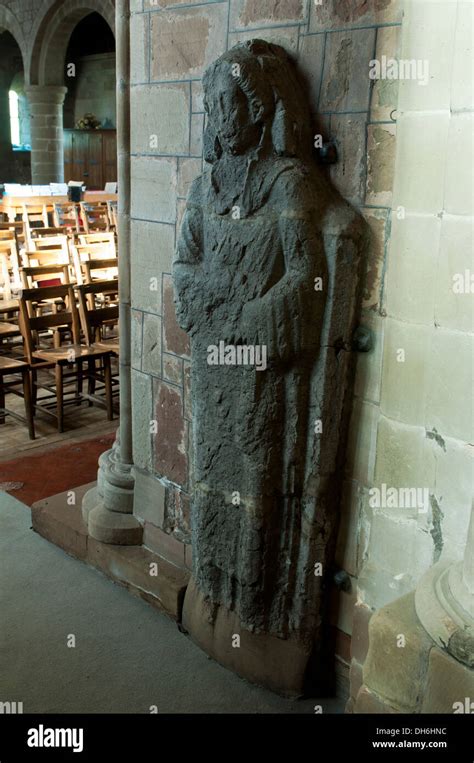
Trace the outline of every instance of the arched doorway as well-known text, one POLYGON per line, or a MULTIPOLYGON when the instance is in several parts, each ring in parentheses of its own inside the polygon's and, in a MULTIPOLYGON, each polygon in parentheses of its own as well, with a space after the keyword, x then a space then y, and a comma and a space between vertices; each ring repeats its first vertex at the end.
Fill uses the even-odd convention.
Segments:
POLYGON ((21 183, 29 182, 31 173, 30 166, 30 127, 29 108, 24 89, 24 80, 23 57, 19 46, 14 36, 9 31, 0 29, 0 183, 21 183))
MULTIPOLYGON (((30 71, 30 84, 27 90, 32 116, 32 174, 34 183, 62 182, 64 178, 64 124, 73 128, 79 118, 79 111, 84 105, 97 109, 99 84, 92 81, 87 94, 87 67, 92 65, 103 76, 102 66, 83 59, 96 55, 109 55, 108 66, 104 68, 111 76, 115 68, 115 61, 111 59, 114 53, 114 24, 115 10, 112 0, 86 0, 83 7, 77 7, 77 0, 63 0, 55 3, 43 19, 38 29, 32 51, 30 71), (64 107, 66 97, 66 123, 64 119, 64 107)), ((102 117, 106 128, 113 129, 115 112, 111 105, 109 113, 102 117)), ((96 187, 103 181, 96 174, 90 187, 96 187)), ((115 82, 109 84, 109 90, 115 92, 115 82)), ((109 145, 108 154, 115 154, 115 142, 112 150, 109 145)), ((73 174, 80 169, 78 164, 73 174)), ((99 161, 96 156, 92 162, 99 161)))

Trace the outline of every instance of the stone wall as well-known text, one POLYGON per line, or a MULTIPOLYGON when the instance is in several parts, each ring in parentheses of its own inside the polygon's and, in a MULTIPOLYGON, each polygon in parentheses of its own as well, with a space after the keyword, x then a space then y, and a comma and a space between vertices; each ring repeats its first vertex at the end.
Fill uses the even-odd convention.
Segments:
POLYGON ((136 472, 135 513, 145 521, 145 544, 179 565, 190 566, 189 500, 191 427, 188 341, 175 322, 170 275, 174 247, 190 181, 201 171, 204 116, 200 78, 206 65, 238 41, 259 37, 281 44, 295 56, 308 85, 314 119, 314 132, 336 141, 340 161, 328 169, 333 182, 345 197, 362 211, 374 233, 368 266, 362 322, 376 331, 375 350, 360 359, 355 406, 360 422, 354 426, 345 493, 345 509, 337 560, 352 577, 352 594, 334 593, 333 619, 337 653, 346 665, 350 660, 350 636, 363 536, 351 511, 362 487, 369 482, 369 461, 374 458, 374 444, 370 445, 371 424, 378 412, 380 394, 381 338, 380 331, 386 251, 388 247, 396 123, 390 116, 397 99, 396 82, 372 84, 367 72, 375 52, 389 56, 397 49, 402 14, 398 3, 389 1, 317 4, 299 0, 280 3, 250 0, 183 4, 158 0, 133 0, 131 25, 132 83, 132 216, 133 432, 136 472))
POLYGON ((406 3, 400 57, 429 62, 429 82, 425 87, 412 80, 401 80, 397 108, 397 143, 391 217, 391 234, 384 271, 380 311, 371 316, 377 340, 377 352, 361 359, 360 386, 354 412, 350 497, 344 510, 347 536, 344 553, 359 574, 358 601, 355 610, 351 674, 354 700, 362 681, 362 668, 368 648, 368 625, 372 612, 413 590, 424 572, 437 560, 461 559, 466 542, 472 496, 472 344, 473 314, 472 310, 473 190, 472 172, 473 94, 469 54, 473 15, 472 4, 465 2, 410 3, 406 3), (427 510, 370 507, 369 488, 383 486, 425 488, 428 498, 427 510))
POLYGON ((116 126, 116 93, 115 54, 108 53, 81 57, 78 62, 76 72, 76 78, 68 80, 68 92, 66 96, 64 107, 64 127, 74 127, 77 121, 87 113, 92 113, 101 121, 102 125, 111 128, 116 126))

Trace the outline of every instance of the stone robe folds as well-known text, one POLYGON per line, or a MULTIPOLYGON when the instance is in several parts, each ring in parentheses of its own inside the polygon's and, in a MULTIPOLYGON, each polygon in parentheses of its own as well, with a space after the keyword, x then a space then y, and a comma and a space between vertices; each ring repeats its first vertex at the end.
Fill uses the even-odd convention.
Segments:
POLYGON ((221 605, 236 613, 245 629, 287 637, 297 630, 306 602, 308 565, 302 561, 305 534, 302 528, 301 503, 308 449, 310 375, 319 352, 327 279, 327 268, 321 233, 317 227, 317 201, 311 174, 297 159, 275 158, 251 165, 243 195, 234 207, 221 200, 212 180, 211 168, 195 180, 189 194, 173 269, 177 314, 180 325, 191 336, 192 370, 194 485, 192 501, 193 579, 211 607, 221 605), (208 348, 223 341, 227 345, 264 345, 267 349, 267 370, 249 366, 209 365, 208 348), (317 278, 322 278, 323 290, 314 289, 317 278))

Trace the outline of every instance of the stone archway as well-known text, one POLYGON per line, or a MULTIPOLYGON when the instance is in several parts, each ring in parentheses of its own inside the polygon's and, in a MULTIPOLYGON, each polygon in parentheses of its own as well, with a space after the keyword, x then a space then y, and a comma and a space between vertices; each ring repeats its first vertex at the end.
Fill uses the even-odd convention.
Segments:
POLYGON ((64 86, 64 61, 69 40, 73 30, 83 18, 91 13, 96 12, 101 15, 115 34, 115 8, 112 0, 57 0, 42 18, 34 32, 34 41, 31 58, 30 73, 30 84, 41 86, 64 86))
POLYGON ((94 11, 101 15, 115 35, 115 8, 113 0, 56 0, 48 11, 42 16, 34 33, 34 39, 29 70, 29 85, 27 89, 32 119, 31 141, 32 149, 32 183, 62 182, 64 176, 63 159, 63 105, 67 87, 65 87, 65 59, 69 40, 74 29, 80 21, 94 11))
POLYGON ((29 153, 13 153, 10 125, 10 113, 9 92, 12 79, 21 69, 26 77, 26 44, 20 24, 14 14, 6 6, 0 5, 0 35, 2 35, 2 42, 0 46, 0 177, 3 182, 27 182, 29 178, 29 153), (18 60, 18 69, 14 68, 18 60))
POLYGON ((5 6, 1 4, 0 9, 0 32, 7 31, 13 36, 20 50, 23 61, 23 65, 26 77, 26 45, 22 30, 20 25, 13 13, 5 6))

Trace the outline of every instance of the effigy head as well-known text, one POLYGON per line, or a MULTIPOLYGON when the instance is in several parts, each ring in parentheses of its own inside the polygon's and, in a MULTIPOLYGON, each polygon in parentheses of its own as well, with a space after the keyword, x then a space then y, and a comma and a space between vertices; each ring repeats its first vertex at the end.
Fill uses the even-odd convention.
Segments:
POLYGON ((282 47, 260 40, 252 40, 235 46, 210 65, 203 76, 204 102, 207 118, 204 153, 206 161, 213 163, 224 153, 243 154, 269 140, 275 153, 280 156, 310 157, 311 153, 311 121, 303 86, 298 77, 295 65, 289 55, 282 47))

